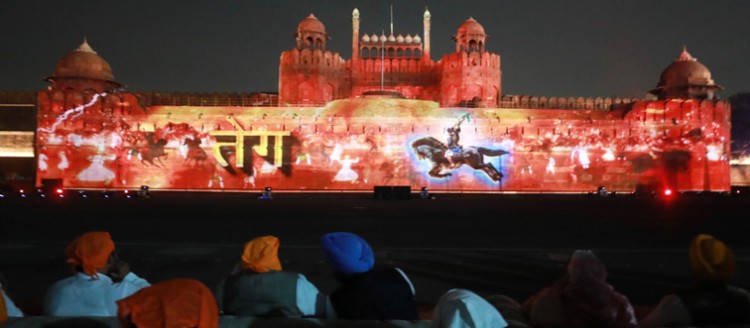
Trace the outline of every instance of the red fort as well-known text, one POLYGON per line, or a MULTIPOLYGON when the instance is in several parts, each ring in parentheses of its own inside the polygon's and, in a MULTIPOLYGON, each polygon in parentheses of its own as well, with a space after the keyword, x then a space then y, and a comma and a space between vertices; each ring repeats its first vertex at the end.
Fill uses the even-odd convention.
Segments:
POLYGON ((280 53, 278 94, 131 93, 123 90, 110 65, 85 42, 60 60, 49 79, 50 87, 38 93, 37 183, 53 178, 72 188, 134 188, 145 184, 154 188, 184 190, 257 190, 268 186, 283 190, 323 191, 328 190, 371 191, 375 186, 396 185, 447 191, 516 192, 586 192, 600 187, 627 192, 642 188, 667 188, 677 191, 729 191, 730 106, 714 96, 722 88, 714 82, 708 69, 684 49, 664 71, 647 99, 522 96, 502 95, 501 55, 486 51, 487 36, 481 24, 470 17, 456 29, 455 51, 432 60, 429 10, 424 12, 422 36, 359 31, 360 12, 355 8, 352 14, 352 58, 346 60, 326 46, 329 36, 324 24, 312 14, 298 24, 292 49, 280 53))

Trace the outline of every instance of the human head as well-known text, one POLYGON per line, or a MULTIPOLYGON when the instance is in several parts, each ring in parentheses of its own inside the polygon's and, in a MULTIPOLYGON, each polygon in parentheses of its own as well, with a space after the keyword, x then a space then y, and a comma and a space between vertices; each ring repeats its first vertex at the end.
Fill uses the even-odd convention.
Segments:
POLYGON ((66 249, 67 258, 67 262, 73 265, 77 269, 88 275, 94 276, 99 272, 105 272, 110 263, 110 257, 114 250, 115 246, 108 232, 87 232, 78 237, 69 244, 66 249))
POLYGON ((438 302, 434 311, 432 321, 432 327, 435 328, 493 327, 500 328, 508 326, 508 324, 496 308, 484 299, 471 291, 463 289, 452 289, 442 296, 438 302))
POLYGON ((213 294, 204 284, 196 280, 183 278, 164 281, 142 289, 130 296, 117 302, 118 308, 118 317, 123 327, 181 327, 216 328, 219 324, 218 308, 213 294))
POLYGON ((572 254, 568 263, 567 271, 571 283, 575 284, 579 282, 587 282, 594 281, 605 282, 607 275, 607 270, 603 263, 597 258, 591 250, 576 250, 572 254))
POLYGON ((282 267, 278 257, 279 239, 274 236, 269 235, 256 238, 246 243, 241 258, 241 264, 244 269, 260 273, 271 271, 281 271, 282 267))
POLYGON ((736 262, 732 250, 723 242, 707 234, 699 234, 693 238, 689 248, 689 257, 692 270, 695 276, 700 280, 709 281, 727 282, 735 276, 736 270, 736 262))
POLYGON ((335 271, 344 274, 353 274, 367 272, 374 266, 374 255, 372 250, 368 243, 362 238, 352 233, 344 232, 335 232, 324 235, 321 239, 321 243, 328 259, 335 271))

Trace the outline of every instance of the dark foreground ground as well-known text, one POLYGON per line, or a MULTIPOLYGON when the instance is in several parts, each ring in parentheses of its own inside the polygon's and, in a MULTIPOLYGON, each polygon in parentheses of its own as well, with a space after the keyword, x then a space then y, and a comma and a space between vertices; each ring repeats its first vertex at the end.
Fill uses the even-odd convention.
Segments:
POLYGON ((435 200, 375 200, 371 194, 275 194, 273 200, 258 200, 252 194, 154 192, 151 199, 102 198, 97 195, 88 198, 0 200, 0 272, 6 277, 10 294, 28 314, 39 313, 46 287, 70 273, 65 261, 64 248, 71 239, 86 231, 102 230, 111 232, 121 258, 129 262, 133 271, 152 282, 177 277, 197 278, 211 287, 215 286, 239 258, 244 241, 270 233, 281 239, 280 257, 285 270, 302 272, 326 294, 336 287, 319 244, 320 235, 334 231, 349 231, 359 234, 370 242, 376 253, 376 264, 390 264, 403 268, 414 282, 419 302, 428 306, 450 288, 469 288, 482 295, 506 294, 521 302, 562 275, 570 252, 576 249, 592 249, 608 267, 610 283, 638 305, 653 305, 665 294, 690 283, 687 246, 696 233, 709 233, 725 241, 734 249, 738 265, 737 285, 750 287, 750 198, 712 195, 684 195, 671 200, 618 196, 609 198, 581 195, 507 195, 437 194, 435 200))

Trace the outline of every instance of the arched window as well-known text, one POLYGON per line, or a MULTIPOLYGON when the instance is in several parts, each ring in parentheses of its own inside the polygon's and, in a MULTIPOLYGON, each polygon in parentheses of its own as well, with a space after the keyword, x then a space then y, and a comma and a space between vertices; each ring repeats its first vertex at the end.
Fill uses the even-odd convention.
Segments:
POLYGON ((408 47, 405 51, 405 57, 412 57, 412 50, 409 48, 408 47))
POLYGON ((387 51, 387 57, 394 57, 395 55, 395 49, 393 48, 388 48, 387 51))
POLYGON ((305 40, 305 44, 307 48, 312 47, 312 46, 314 43, 313 38, 311 37, 307 37, 305 40))
POLYGON ((364 58, 369 57, 369 48, 362 48, 362 57, 364 58))
POLYGON ((396 57, 403 57, 404 55, 403 49, 402 48, 398 48, 396 51, 396 57))
POLYGON ((470 52, 477 51, 477 45, 476 41, 472 39, 473 40, 470 40, 467 51, 470 52))
POLYGON ((414 52, 414 57, 418 58, 421 57, 421 51, 419 49, 415 49, 414 52))

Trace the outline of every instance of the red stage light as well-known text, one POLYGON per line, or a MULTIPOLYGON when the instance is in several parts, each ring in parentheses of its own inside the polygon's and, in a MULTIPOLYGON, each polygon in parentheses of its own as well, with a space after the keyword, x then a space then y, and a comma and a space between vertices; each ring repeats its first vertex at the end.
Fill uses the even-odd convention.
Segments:
POLYGON ((57 194, 61 194, 63 193, 63 189, 59 188, 57 188, 56 191, 57 194))
POLYGON ((671 196, 673 192, 672 191, 671 189, 665 189, 664 192, 664 196, 671 196))

